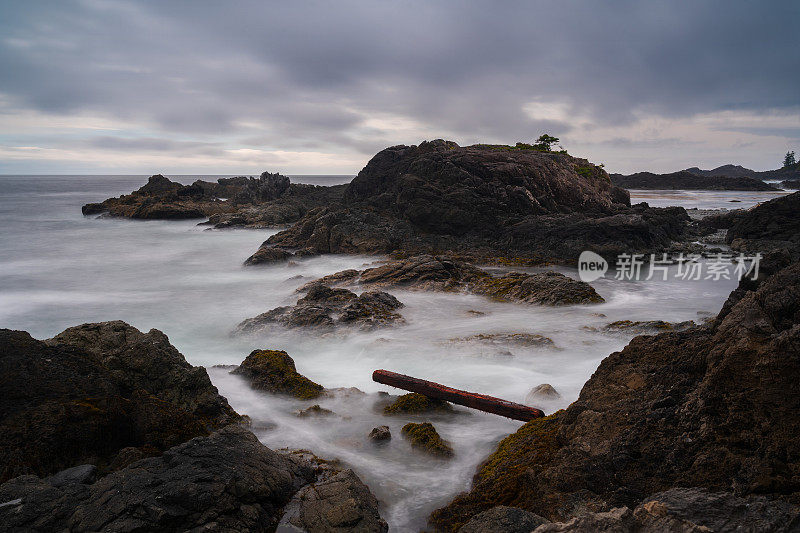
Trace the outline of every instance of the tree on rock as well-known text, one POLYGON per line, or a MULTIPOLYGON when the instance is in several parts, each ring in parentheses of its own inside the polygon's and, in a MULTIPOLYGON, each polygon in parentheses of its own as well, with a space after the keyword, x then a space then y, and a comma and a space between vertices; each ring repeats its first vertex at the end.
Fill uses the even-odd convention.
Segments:
POLYGON ((553 145, 559 143, 559 138, 552 136, 548 134, 542 134, 537 140, 534 147, 543 151, 550 152, 553 145))
POLYGON ((793 151, 787 151, 787 152, 784 157, 784 162, 783 164, 784 168, 790 168, 796 165, 797 161, 796 162, 795 152, 793 151))

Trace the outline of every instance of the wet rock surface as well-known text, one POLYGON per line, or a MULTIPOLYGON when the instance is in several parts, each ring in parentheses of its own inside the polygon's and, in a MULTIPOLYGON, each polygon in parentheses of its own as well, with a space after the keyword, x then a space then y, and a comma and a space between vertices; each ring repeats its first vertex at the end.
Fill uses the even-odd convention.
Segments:
POLYGON ((550 522, 542 517, 518 508, 503 506, 497 506, 475 516, 466 524, 458 530, 458 533, 530 533, 540 525, 550 522))
POLYGON ((328 287, 317 282, 311 286, 305 296, 299 299, 295 306, 278 307, 255 317, 247 319, 238 325, 236 329, 237 333, 252 333, 278 326, 288 328, 309 328, 328 330, 341 326, 366 330, 403 323, 403 318, 398 312, 404 305, 391 294, 381 291, 366 291, 359 295, 346 289, 328 287))
POLYGON ((432 524, 440 530, 455 531, 476 514, 497 505, 517 506, 555 521, 567 521, 584 512, 605 513, 617 508, 635 509, 647 496, 683 485, 745 497, 760 495, 779 506, 782 500, 796 506, 799 496, 795 480, 800 473, 800 450, 795 436, 800 430, 800 396, 794 392, 800 366, 800 262, 785 266, 787 258, 762 265, 765 277, 757 281, 743 280, 714 321, 688 330, 634 338, 626 348, 607 357, 581 391, 579 399, 563 411, 527 423, 506 439, 478 470, 471 490, 431 515, 432 524))
POLYGON ((234 530, 269 531, 277 525, 283 508, 297 489, 315 480, 313 470, 266 448, 247 430, 232 424, 208 436, 195 438, 168 450, 161 456, 138 461, 91 484, 77 482, 58 486, 32 475, 18 477, 0 485, 0 501, 21 500, 17 503, 0 507, 0 522, 10 529, 48 531, 155 531, 234 530))
POLYGON ((422 423, 409 423, 403 426, 401 430, 401 435, 411 443, 414 448, 436 457, 445 458, 449 458, 453 456, 454 452, 450 444, 441 438, 433 425, 427 421, 422 423))
POLYGON ((526 333, 482 333, 465 337, 450 339, 450 342, 457 343, 474 343, 497 347, 503 347, 510 346, 530 348, 533 347, 555 347, 552 339, 538 334, 526 333))
POLYGON ((390 428, 384 425, 373 428, 368 435, 368 438, 372 441, 378 443, 386 442, 391 440, 391 435, 390 428))
MULTIPOLYGON (((328 478, 310 485, 300 490, 287 506, 282 525, 290 525, 310 533, 356 532, 361 533, 384 533, 388 531, 388 524, 380 517, 377 500, 367 487, 352 470, 346 469, 328 478)), ((290 528, 283 527, 278 530, 290 531, 290 528)))
POLYGON ((412 290, 463 291, 486 296, 499 301, 548 305, 562 305, 599 303, 604 300, 590 285, 556 272, 548 272, 531 274, 511 272, 495 276, 486 271, 462 261, 438 256, 422 255, 393 261, 361 271, 349 270, 335 273, 305 285, 298 290, 309 290, 318 283, 346 286, 358 286, 370 288, 395 288, 412 290))
POLYGON ((3 393, 0 398, 0 482, 24 474, 47 476, 70 467, 88 463, 96 466, 104 473, 125 462, 117 459, 118 454, 130 454, 132 449, 141 456, 153 455, 179 443, 240 419, 211 383, 204 368, 191 366, 159 330, 143 333, 121 321, 73 327, 47 341, 39 341, 20 331, 0 330, 0 377, 3 393))
POLYGON ((453 142, 438 140, 414 146, 395 146, 379 152, 344 190, 342 203, 312 210, 291 228, 271 237, 261 246, 295 250, 308 247, 319 253, 399 253, 411 255, 427 252, 458 254, 468 259, 500 262, 511 256, 518 262, 575 261, 582 250, 590 249, 600 253, 647 252, 664 248, 683 234, 688 218, 682 208, 655 209, 643 204, 632 208, 626 191, 614 186, 605 171, 585 160, 558 153, 550 153, 505 146, 479 145, 460 147, 453 142))
POLYGON ((297 372, 294 361, 285 351, 273 350, 254 350, 242 363, 239 367, 231 371, 232 374, 243 376, 249 383, 252 388, 266 392, 290 395, 300 399, 312 399, 321 396, 324 391, 324 387, 310 380, 297 372))
POLYGON ((693 321, 686 321, 674 323, 659 320, 647 321, 638 321, 622 320, 609 323, 602 327, 602 331, 609 332, 629 332, 643 334, 653 334, 668 331, 682 331, 698 325, 693 321))

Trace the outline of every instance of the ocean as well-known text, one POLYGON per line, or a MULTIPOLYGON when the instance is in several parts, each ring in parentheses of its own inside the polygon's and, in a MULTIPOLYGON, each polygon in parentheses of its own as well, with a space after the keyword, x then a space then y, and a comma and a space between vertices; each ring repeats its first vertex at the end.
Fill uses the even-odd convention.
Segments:
MULTIPOLYGON (((322 458, 338 458, 355 470, 383 503, 382 513, 394 531, 419 531, 429 513, 468 487, 478 464, 521 423, 462 408, 462 415, 426 417, 453 446, 456 456, 449 462, 415 454, 400 436, 402 424, 420 417, 385 417, 375 407, 377 391, 401 392, 370 381, 373 370, 382 368, 522 403, 533 386, 549 382, 563 397, 543 406, 548 413, 570 404, 603 358, 627 345, 632 333, 610 334, 592 330, 615 320, 699 321, 718 312, 730 291, 736 286, 736 280, 660 280, 624 281, 606 277, 592 283, 606 304, 553 308, 495 302, 467 294, 390 291, 403 302, 404 326, 368 332, 344 332, 322 336, 307 332, 289 331, 254 337, 234 336, 231 332, 240 321, 281 305, 293 304, 298 297, 295 288, 314 278, 348 268, 362 268, 380 257, 328 255, 287 264, 245 268, 241 263, 277 230, 211 230, 195 221, 139 221, 81 215, 81 205, 132 191, 146 182, 146 176, 0 176, 0 251, 0 327, 25 330, 37 338, 49 338, 68 327, 88 322, 123 320, 144 331, 156 328, 166 333, 191 364, 206 366, 213 381, 238 412, 252 416, 256 434, 270 448, 307 448, 322 458), (300 373, 327 387, 356 387, 367 394, 352 394, 307 402, 254 392, 220 366, 239 364, 253 349, 282 349, 293 357, 300 373), (536 333, 553 339, 553 347, 510 347, 506 349, 453 341, 477 333, 536 333), (332 419, 299 419, 292 413, 317 402, 338 414, 332 419), (388 425, 394 437, 387 446, 373 447, 365 436, 377 425, 388 425)), ((761 193, 702 193, 674 191, 660 195, 646 190, 648 202, 684 202, 687 207, 746 207, 764 199, 761 193)), ((346 183, 350 176, 295 176, 292 181, 320 184, 346 183)), ((169 176, 183 183, 220 176, 169 176)), ((576 269, 558 268, 567 275, 576 276, 576 269)))

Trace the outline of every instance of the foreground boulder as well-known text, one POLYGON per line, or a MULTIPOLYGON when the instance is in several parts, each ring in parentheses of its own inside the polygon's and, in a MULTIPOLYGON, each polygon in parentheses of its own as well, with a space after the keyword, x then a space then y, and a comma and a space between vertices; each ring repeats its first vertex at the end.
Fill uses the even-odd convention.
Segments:
POLYGON ((232 424, 206 437, 198 437, 167 450, 162 456, 140 460, 91 484, 77 482, 59 485, 32 475, 18 477, 0 485, 0 523, 11 530, 64 531, 84 532, 101 531, 135 532, 220 530, 235 531, 272 531, 277 525, 284 507, 296 491, 316 478, 312 468, 278 454, 261 444, 251 432, 232 424))
POLYGON ((448 458, 454 456, 454 452, 450 444, 441 438, 433 425, 427 421, 423 423, 409 423, 403 426, 401 430, 401 435, 409 441, 413 447, 435 457, 448 458))
POLYGON ((599 303, 605 300, 588 284, 553 271, 533 274, 510 272, 497 276, 465 262, 439 256, 421 255, 405 259, 389 261, 382 265, 359 271, 351 269, 326 276, 303 286, 299 290, 310 290, 318 284, 326 284, 342 286, 357 286, 371 288, 394 288, 410 290, 463 291, 486 296, 498 301, 552 305, 599 303))
POLYGON ((338 326, 343 326, 365 330, 403 323, 403 317, 396 311, 404 305, 392 295, 381 291, 367 291, 359 295, 342 288, 333 289, 321 284, 315 284, 308 289, 307 295, 298 300, 295 306, 278 307, 242 322, 236 328, 237 333, 251 333, 269 329, 276 326, 291 328, 314 328, 323 330, 332 329, 338 326))
POLYGON ((454 531, 476 514, 497 505, 515 506, 556 521, 565 521, 585 512, 605 512, 624 507, 634 509, 649 496, 678 486, 695 487, 738 497, 762 494, 767 502, 785 501, 796 505, 800 498, 797 480, 800 475, 800 444, 795 437, 800 431, 800 398, 795 385, 800 376, 800 262, 781 267, 788 260, 777 256, 762 264, 762 280, 743 280, 713 323, 688 330, 634 338, 624 350, 608 355, 584 387, 577 401, 565 410, 527 423, 504 440, 477 472, 470 492, 458 496, 451 504, 432 513, 431 523, 440 530, 454 531))
POLYGON ((254 350, 242 363, 239 367, 231 371, 231 374, 243 376, 253 389, 274 393, 291 395, 300 399, 313 399, 321 396, 325 388, 297 372, 294 361, 285 351, 271 350, 254 350))
POLYGON ((269 238, 260 248, 280 248, 286 250, 310 249, 320 253, 391 253, 410 255, 423 253, 456 254, 475 260, 502 262, 510 258, 532 262, 552 260, 572 262, 585 249, 607 254, 659 251, 681 236, 688 218, 682 208, 654 209, 644 205, 631 209, 628 192, 615 186, 602 168, 564 153, 549 153, 521 146, 479 145, 461 147, 450 141, 436 140, 415 146, 395 146, 379 152, 344 190, 342 202, 310 211, 292 227, 269 238))
POLYGON ((103 473, 125 465, 129 461, 156 454, 170 447, 241 419, 211 383, 204 368, 191 366, 159 330, 143 333, 121 321, 72 327, 49 341, 39 341, 22 331, 0 330, 0 441, 0 482, 25 473, 44 477, 75 465, 94 464, 103 473))
POLYGON ((287 506, 283 522, 308 533, 384 533, 388 531, 388 524, 380 517, 377 499, 352 470, 346 469, 328 478, 308 486, 299 491, 287 506))

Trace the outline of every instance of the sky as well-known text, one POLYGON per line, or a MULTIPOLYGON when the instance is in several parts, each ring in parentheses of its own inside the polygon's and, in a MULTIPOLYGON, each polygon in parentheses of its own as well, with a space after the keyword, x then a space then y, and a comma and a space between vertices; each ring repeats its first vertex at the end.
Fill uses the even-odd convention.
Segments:
POLYGON ((800 1, 526 1, 238 1, 0 0, 0 174, 258 174, 265 170, 287 174, 355 174, 383 147, 445 137, 460 144, 529 142, 545 132, 557 136, 570 153, 604 165, 609 172, 673 171, 692 166, 710 168, 731 162, 761 171, 778 167, 786 150, 800 150, 800 1))

